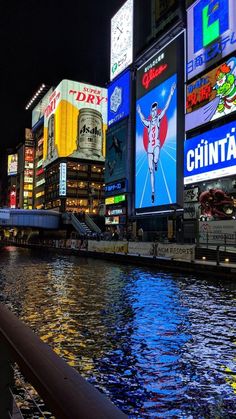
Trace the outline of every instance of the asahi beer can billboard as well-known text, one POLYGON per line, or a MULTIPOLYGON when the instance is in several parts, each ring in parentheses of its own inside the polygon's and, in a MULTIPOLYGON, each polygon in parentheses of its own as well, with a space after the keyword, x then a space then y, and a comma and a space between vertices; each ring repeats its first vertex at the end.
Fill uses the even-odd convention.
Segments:
POLYGON ((44 112, 44 138, 45 142, 44 155, 44 167, 53 161, 58 157, 65 157, 69 156, 96 161, 105 161, 105 132, 107 128, 107 89, 68 80, 63 80, 57 87, 49 98, 47 107, 44 112))

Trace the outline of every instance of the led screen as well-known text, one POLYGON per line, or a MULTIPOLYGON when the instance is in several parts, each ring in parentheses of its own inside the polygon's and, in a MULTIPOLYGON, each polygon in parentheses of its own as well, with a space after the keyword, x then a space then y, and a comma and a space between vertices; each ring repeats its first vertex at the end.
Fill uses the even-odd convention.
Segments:
POLYGON ((187 11, 187 41, 188 45, 187 50, 187 78, 189 79, 195 76, 222 58, 227 56, 236 49, 236 4, 235 0, 197 0, 187 11))
POLYGON ((108 90, 108 127, 115 123, 129 115, 130 103, 130 72, 127 72, 119 78, 114 82, 109 85, 108 90))
MULTIPOLYGON (((183 108, 177 104, 179 103, 178 89, 183 89, 181 67, 178 60, 178 50, 180 56, 183 48, 183 38, 180 36, 154 56, 139 69, 137 73, 136 132, 136 147, 135 204, 136 212, 141 213, 142 208, 146 212, 155 211, 156 207, 171 205, 178 202, 178 198, 177 185, 178 181, 177 172, 181 178, 181 171, 176 170, 178 166, 177 133, 178 112, 184 118, 183 108)), ((182 129, 180 124, 179 134, 182 129)))
POLYGON ((14 175, 18 174, 17 173, 18 157, 17 154, 10 154, 12 155, 8 155, 8 168, 7 170, 8 176, 14 175))
POLYGON ((63 80, 57 87, 48 99, 48 103, 44 112, 44 137, 45 141, 44 154, 44 167, 59 157, 66 157, 68 156, 83 159, 87 159, 95 161, 104 161, 105 151, 105 134, 107 127, 107 89, 68 80, 63 80))
POLYGON ((236 110, 236 57, 231 57, 211 71, 207 73, 187 86, 186 105, 186 112, 185 123, 186 131, 196 128, 196 127, 213 120, 220 118, 233 112, 236 110))
POLYGON ((120 122, 107 131, 106 138, 106 151, 105 174, 105 182, 108 183, 113 182, 126 177, 126 166, 127 148, 128 128, 128 124, 127 119, 120 122))
POLYGON ((211 130, 185 141, 184 162, 184 183, 187 184, 221 177, 236 174, 236 144, 235 137, 236 123, 232 122, 222 126, 211 130))
POLYGON ((117 76, 131 64, 133 60, 133 0, 127 0, 124 4, 114 16, 111 20, 111 43, 110 66, 110 80, 112 80, 117 76))

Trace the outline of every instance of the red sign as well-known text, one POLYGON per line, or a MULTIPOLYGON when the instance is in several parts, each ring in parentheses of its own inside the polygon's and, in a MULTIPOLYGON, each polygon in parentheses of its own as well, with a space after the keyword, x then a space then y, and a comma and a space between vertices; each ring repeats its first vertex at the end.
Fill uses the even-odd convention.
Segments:
POLYGON ((152 81, 158 77, 167 69, 168 65, 165 63, 166 64, 161 64, 160 66, 152 68, 148 72, 143 75, 142 80, 142 84, 146 90, 147 89, 148 89, 151 82, 152 81))

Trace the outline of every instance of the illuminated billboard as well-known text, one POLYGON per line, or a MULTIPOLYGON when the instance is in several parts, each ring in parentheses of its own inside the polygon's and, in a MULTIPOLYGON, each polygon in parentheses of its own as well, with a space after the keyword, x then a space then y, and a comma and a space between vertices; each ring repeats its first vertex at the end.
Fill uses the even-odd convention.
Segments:
POLYGON ((8 155, 8 167, 7 172, 8 176, 15 175, 17 174, 18 158, 17 154, 10 154, 12 155, 8 155))
POLYGON ((186 110, 185 125, 186 131, 190 130, 198 126, 213 120, 220 118, 233 112, 236 110, 236 57, 232 57, 211 71, 203 75, 203 76, 187 86, 186 105, 186 110))
POLYGON ((63 80, 57 87, 48 99, 48 103, 44 112, 44 138, 45 142, 44 153, 44 166, 52 162, 58 157, 74 157, 96 161, 104 161, 105 149, 105 132, 107 128, 107 89, 68 80, 63 80))
POLYGON ((124 4, 113 17, 111 20, 111 42, 110 65, 110 80, 112 80, 124 70, 132 63, 133 59, 133 0, 127 0, 124 4))
POLYGON ((128 123, 127 119, 116 124, 111 128, 107 131, 106 138, 106 151, 105 174, 105 182, 108 183, 113 182, 126 177, 126 169, 127 151, 128 129, 128 123))
POLYGON ((181 169, 179 166, 179 150, 177 146, 180 131, 183 135, 183 124, 180 123, 180 117, 183 121, 184 115, 184 109, 181 97, 183 97, 183 71, 184 61, 181 57, 181 53, 184 49, 184 44, 183 35, 181 35, 172 42, 156 54, 137 71, 136 136, 136 162, 135 185, 135 203, 136 213, 147 212, 154 212, 156 207, 180 203, 178 183, 181 176, 181 169), (176 129, 179 122, 179 130, 176 129))
POLYGON ((123 75, 115 81, 109 85, 108 90, 108 127, 114 123, 115 123, 129 115, 130 109, 130 72, 128 71, 123 75))
POLYGON ((236 140, 235 136, 236 128, 236 122, 232 122, 217 128, 213 129, 195 137, 185 141, 184 162, 184 183, 189 184, 236 174, 236 140))
POLYGON ((60 172, 59 181, 59 196, 66 196, 67 178, 67 164, 65 163, 60 163, 60 167, 59 172, 60 172))
POLYGON ((189 79, 195 76, 231 53, 236 50, 236 4, 235 0, 199 0, 187 9, 187 78, 189 79))
POLYGON ((48 104, 49 98, 51 95, 53 91, 52 87, 43 97, 35 107, 33 108, 32 113, 32 127, 44 116, 44 112, 46 107, 48 104))

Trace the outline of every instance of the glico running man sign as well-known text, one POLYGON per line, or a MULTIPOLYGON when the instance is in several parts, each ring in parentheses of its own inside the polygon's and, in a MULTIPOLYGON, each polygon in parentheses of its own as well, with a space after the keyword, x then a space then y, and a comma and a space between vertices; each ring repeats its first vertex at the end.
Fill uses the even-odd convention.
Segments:
POLYGON ((177 136, 183 136, 183 128, 180 119, 184 117, 183 105, 180 100, 183 100, 183 69, 184 61, 180 53, 184 51, 183 33, 156 54, 137 71, 136 134, 136 162, 135 185, 135 201, 136 213, 149 212, 153 212, 158 211, 156 207, 160 207, 179 203, 178 179, 177 172, 181 179, 181 168, 178 161, 179 150, 177 136))

